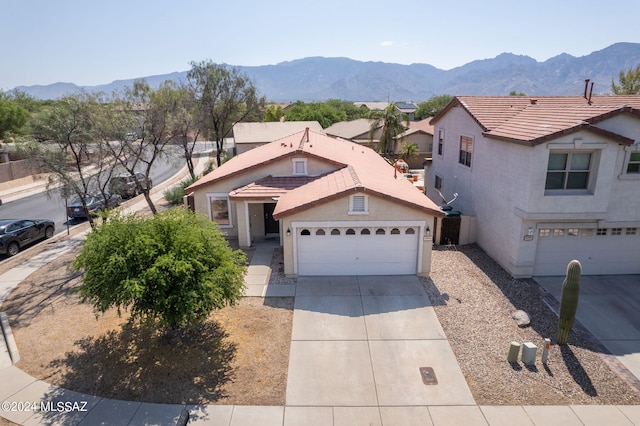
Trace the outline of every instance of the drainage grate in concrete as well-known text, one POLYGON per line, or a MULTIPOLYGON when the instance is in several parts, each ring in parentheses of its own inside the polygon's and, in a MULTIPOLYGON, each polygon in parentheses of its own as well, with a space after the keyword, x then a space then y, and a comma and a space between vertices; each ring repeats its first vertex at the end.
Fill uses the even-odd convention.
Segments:
POLYGON ((426 385, 437 385, 438 383, 435 373, 432 367, 420 367, 419 369, 422 379, 423 383, 426 385))

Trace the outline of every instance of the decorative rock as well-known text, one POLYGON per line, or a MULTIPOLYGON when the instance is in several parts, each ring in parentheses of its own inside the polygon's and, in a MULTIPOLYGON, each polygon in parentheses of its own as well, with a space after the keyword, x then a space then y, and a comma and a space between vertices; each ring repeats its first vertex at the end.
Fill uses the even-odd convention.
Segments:
POLYGON ((530 324, 530 318, 528 314, 524 311, 522 310, 516 310, 512 315, 512 317, 516 322, 519 327, 522 328, 528 327, 530 324))

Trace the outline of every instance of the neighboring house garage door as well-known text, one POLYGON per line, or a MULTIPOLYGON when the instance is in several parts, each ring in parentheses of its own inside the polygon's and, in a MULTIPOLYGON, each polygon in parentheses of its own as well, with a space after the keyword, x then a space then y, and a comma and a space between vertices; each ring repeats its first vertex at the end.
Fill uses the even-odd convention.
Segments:
POLYGON ((565 275, 568 263, 573 259, 579 260, 582 265, 582 273, 586 275, 621 274, 640 274, 640 268, 640 228, 613 228, 591 229, 563 228, 546 228, 538 230, 538 240, 534 270, 533 276, 556 275, 565 275))
POLYGON ((420 228, 416 226, 387 226, 349 227, 328 226, 324 227, 296 227, 297 265, 298 275, 382 275, 417 274, 420 228))

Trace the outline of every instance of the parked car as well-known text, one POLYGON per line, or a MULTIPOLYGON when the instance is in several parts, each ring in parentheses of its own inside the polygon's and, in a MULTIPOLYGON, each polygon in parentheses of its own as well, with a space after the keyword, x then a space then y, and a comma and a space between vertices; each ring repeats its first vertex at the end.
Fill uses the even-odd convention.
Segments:
POLYGON ((114 194, 117 194, 124 198, 132 198, 143 192, 140 189, 145 189, 150 190, 152 187, 152 180, 147 178, 143 173, 135 173, 135 175, 118 176, 111 178, 109 185, 109 191, 114 194))
POLYGON ((9 256, 14 256, 19 253, 22 248, 27 245, 45 238, 51 238, 55 230, 55 225, 52 220, 44 219, 0 219, 0 254, 5 254, 9 256))
POLYGON ((91 194, 86 196, 85 200, 86 202, 86 212, 83 208, 82 201, 79 196, 73 200, 67 207, 67 216, 70 218, 87 218, 88 220, 89 215, 97 216, 99 212, 105 209, 110 209, 119 206, 122 202, 122 197, 117 194, 107 194, 106 198, 101 194, 91 194))

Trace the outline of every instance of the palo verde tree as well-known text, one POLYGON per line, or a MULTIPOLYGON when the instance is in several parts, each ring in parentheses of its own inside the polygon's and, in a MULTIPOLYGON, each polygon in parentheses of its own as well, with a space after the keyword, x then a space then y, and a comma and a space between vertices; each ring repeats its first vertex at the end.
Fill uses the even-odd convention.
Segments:
POLYGON ((382 155, 394 153, 396 142, 403 142, 397 138, 404 132, 408 126, 408 120, 406 116, 396 108, 396 103, 391 103, 382 111, 373 111, 370 116, 371 120, 369 135, 369 140, 372 144, 376 134, 380 128, 380 133, 377 151, 382 155))
POLYGON ((223 145, 224 139, 230 135, 234 125, 242 121, 256 121, 261 119, 265 101, 264 97, 258 97, 257 90, 249 78, 239 72, 236 68, 215 64, 210 60, 198 62, 192 62, 187 77, 189 88, 194 97, 204 136, 216 140, 216 157, 218 166, 222 165, 223 145))
POLYGON ((634 68, 633 67, 626 71, 620 71, 618 76, 619 84, 615 84, 614 80, 612 78, 611 88, 614 94, 619 95, 627 95, 640 94, 640 64, 634 68))
POLYGON ((131 313, 131 322, 158 321, 160 325, 173 329, 198 324, 206 320, 211 311, 236 302, 242 295, 246 266, 246 257, 242 251, 231 249, 215 224, 204 217, 185 208, 172 208, 149 218, 142 218, 135 215, 115 216, 88 235, 85 243, 73 264, 76 269, 84 272, 78 292, 83 302, 92 304, 96 312, 103 313, 111 308, 128 309, 131 313))
MULTIPOLYGON (((31 139, 18 144, 18 150, 39 163, 49 172, 48 176, 47 189, 50 191, 56 188, 61 188, 64 196, 75 195, 79 198, 85 211, 90 194, 99 192, 106 196, 106 188, 114 170, 115 162, 113 157, 104 151, 104 146, 97 141, 96 124, 99 120, 104 104, 99 95, 81 93, 63 98, 39 117, 33 125, 35 131, 46 140, 42 144, 31 139)), ((89 221, 93 227, 93 217, 88 214, 89 221)))

